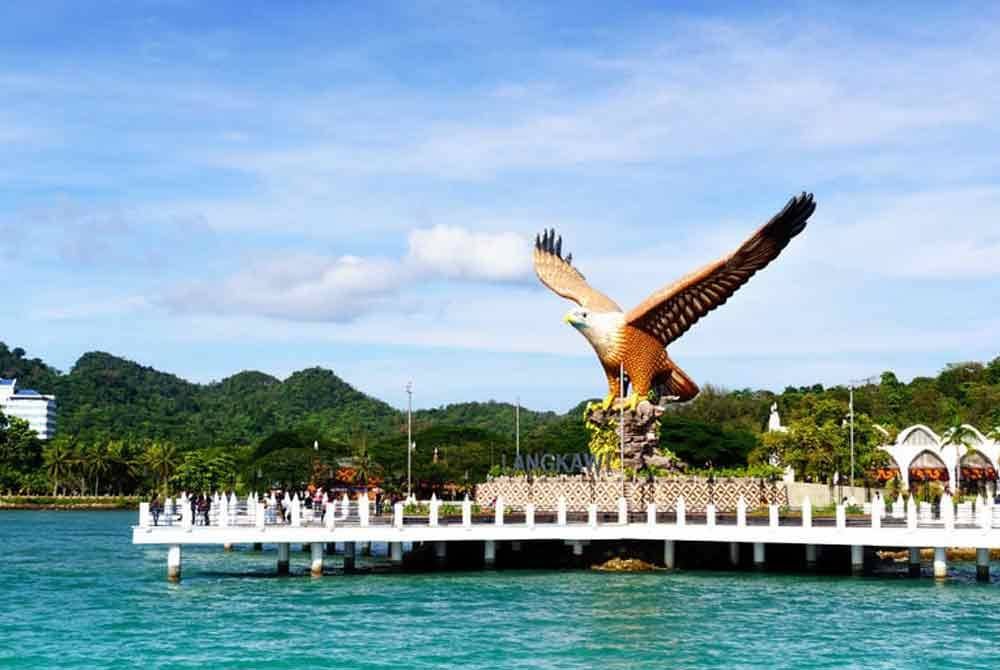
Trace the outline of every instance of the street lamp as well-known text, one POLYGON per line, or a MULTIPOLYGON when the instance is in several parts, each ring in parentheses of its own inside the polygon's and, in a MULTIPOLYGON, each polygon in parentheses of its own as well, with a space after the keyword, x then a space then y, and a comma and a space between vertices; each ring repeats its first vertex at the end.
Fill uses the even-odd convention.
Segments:
POLYGON ((621 489, 621 496, 625 498, 625 469, 624 460, 625 456, 624 439, 624 417, 625 395, 625 382, 623 360, 620 364, 620 424, 619 428, 620 448, 621 489))
POLYGON ((515 413, 515 422, 516 444, 516 458, 519 458, 520 454, 520 438, 519 415, 520 406, 519 401, 519 397, 516 398, 515 413))
POLYGON ((407 498, 412 498, 412 452, 415 446, 412 440, 412 381, 406 383, 405 389, 408 396, 407 425, 407 498))

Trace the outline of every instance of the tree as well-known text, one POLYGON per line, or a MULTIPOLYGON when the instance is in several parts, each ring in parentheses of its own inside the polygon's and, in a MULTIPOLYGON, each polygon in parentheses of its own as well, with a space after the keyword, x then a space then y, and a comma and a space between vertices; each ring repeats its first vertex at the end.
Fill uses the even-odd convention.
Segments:
POLYGON ((175 446, 169 442, 153 442, 147 449, 143 459, 157 477, 162 495, 167 495, 167 483, 177 468, 180 462, 180 456, 175 446))
POLYGON ((43 461, 50 480, 53 486, 53 495, 57 495, 61 483, 72 474, 74 462, 72 450, 65 442, 56 440, 49 444, 43 451, 43 461))
POLYGON ((82 450, 83 461, 86 473, 93 477, 94 491, 94 495, 100 495, 100 486, 101 478, 108 474, 111 470, 112 464, 111 456, 107 444, 103 442, 97 442, 82 450))

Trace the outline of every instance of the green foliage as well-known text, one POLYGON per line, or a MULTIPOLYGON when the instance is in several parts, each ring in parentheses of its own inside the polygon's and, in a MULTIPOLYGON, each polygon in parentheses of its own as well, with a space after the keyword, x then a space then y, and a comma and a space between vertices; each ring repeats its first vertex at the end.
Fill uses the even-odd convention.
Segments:
MULTIPOLYGON (((406 414, 356 390, 328 370, 311 367, 282 380, 249 370, 204 386, 104 353, 87 353, 65 374, 0 342, 0 376, 19 378, 19 385, 58 395, 59 434, 44 447, 23 421, 0 419, 0 491, 38 494, 48 492, 118 494, 172 488, 235 488, 241 491, 270 484, 297 485, 318 477, 330 477, 339 465, 351 464, 359 480, 381 478, 383 489, 405 491, 406 465, 406 414)), ((772 457, 792 465, 800 476, 819 481, 849 469, 849 442, 846 427, 848 388, 816 385, 786 388, 781 394, 750 390, 727 391, 708 385, 693 402, 672 407, 662 422, 661 445, 695 467, 711 463, 716 477, 728 471, 767 477, 772 457), (769 407, 776 400, 789 432, 764 433, 769 407)), ((855 388, 855 457, 859 476, 884 461, 877 444, 891 440, 898 427, 924 422, 939 431, 968 422, 987 431, 1000 428, 1000 357, 988 362, 950 365, 936 377, 922 377, 905 384, 888 371, 877 382, 855 388), (873 425, 885 427, 891 435, 884 438, 873 425)), ((514 464, 514 405, 492 401, 460 404, 414 412, 413 478, 416 484, 475 483, 514 464)), ((520 409, 521 452, 606 454, 617 466, 618 438, 614 428, 589 432, 582 418, 585 402, 563 415, 520 409)))
POLYGON ((620 437, 619 433, 613 424, 606 423, 600 426, 586 420, 590 408, 588 404, 583 413, 583 421, 586 429, 589 434, 588 449, 599 463, 612 469, 620 469, 622 461, 620 451, 620 437))
POLYGON ((743 429, 728 429, 696 419, 667 413, 661 420, 660 443, 663 448, 671 450, 677 457, 689 464, 700 466, 709 463, 716 467, 738 467, 746 464, 748 456, 759 444, 758 438, 752 433, 743 429))

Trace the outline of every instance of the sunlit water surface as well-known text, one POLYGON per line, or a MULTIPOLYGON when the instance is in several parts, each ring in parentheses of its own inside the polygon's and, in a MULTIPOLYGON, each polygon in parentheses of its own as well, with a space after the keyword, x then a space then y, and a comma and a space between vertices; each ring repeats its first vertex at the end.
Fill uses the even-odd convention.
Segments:
POLYGON ((218 548, 184 549, 183 582, 174 586, 165 582, 165 548, 134 548, 129 542, 134 513, 44 512, 0 512, 0 593, 5 608, 0 623, 0 668, 603 668, 1000 668, 1000 584, 976 584, 972 565, 955 565, 947 582, 889 577, 858 578, 711 572, 604 574, 585 572, 487 572, 307 577, 308 556, 293 552, 293 577, 273 578, 274 552, 222 551, 218 548))

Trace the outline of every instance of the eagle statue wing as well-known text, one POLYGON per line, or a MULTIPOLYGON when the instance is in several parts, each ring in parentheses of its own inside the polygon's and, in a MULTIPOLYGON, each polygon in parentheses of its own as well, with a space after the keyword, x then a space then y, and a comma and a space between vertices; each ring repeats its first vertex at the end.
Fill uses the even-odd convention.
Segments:
POLYGON ((588 284, 583 276, 572 264, 572 254, 562 257, 562 237, 556 238, 555 230, 547 230, 540 236, 536 236, 533 258, 534 269, 541 282, 557 294, 575 302, 581 306, 598 312, 623 311, 614 301, 588 284))
POLYGON ((805 227, 808 219, 815 209, 814 195, 803 192, 799 196, 791 198, 784 208, 732 253, 665 287, 650 296, 626 315, 626 323, 654 336, 665 346, 677 339, 706 314, 724 303, 757 272, 774 260, 794 236, 798 235, 805 227))

